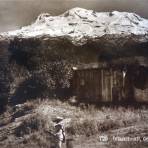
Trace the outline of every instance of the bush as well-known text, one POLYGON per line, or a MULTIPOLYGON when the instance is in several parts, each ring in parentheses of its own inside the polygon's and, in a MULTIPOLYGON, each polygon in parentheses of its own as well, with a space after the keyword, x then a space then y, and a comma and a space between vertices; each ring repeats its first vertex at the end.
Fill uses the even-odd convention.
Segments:
POLYGON ((17 127, 15 131, 15 135, 19 137, 22 137, 26 135, 30 135, 30 134, 38 131, 42 131, 44 130, 46 126, 46 122, 38 115, 33 115, 35 116, 31 116, 30 118, 27 118, 27 120, 24 120, 19 127, 17 127))
POLYGON ((49 96, 52 97, 69 97, 70 93, 69 92, 71 91, 67 91, 70 86, 70 80, 72 76, 72 63, 71 65, 65 57, 64 59, 65 53, 60 50, 54 42, 52 46, 47 42, 42 41, 42 39, 35 38, 23 39, 16 38, 10 42, 9 50, 11 54, 10 59, 11 63, 9 64, 13 67, 11 67, 11 75, 13 75, 13 79, 12 86, 17 84, 15 84, 15 79, 20 77, 21 79, 23 76, 23 82, 19 83, 17 87, 15 87, 15 92, 13 95, 15 102, 19 102, 20 99, 24 101, 28 99, 34 99, 40 97, 44 98, 49 96), (21 71, 18 70, 21 69, 21 71), (16 64, 11 64, 14 63, 16 64))

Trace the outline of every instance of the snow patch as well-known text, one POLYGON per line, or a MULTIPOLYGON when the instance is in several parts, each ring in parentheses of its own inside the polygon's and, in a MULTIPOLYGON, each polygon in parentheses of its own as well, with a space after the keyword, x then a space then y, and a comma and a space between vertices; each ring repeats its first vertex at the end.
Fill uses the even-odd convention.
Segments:
POLYGON ((122 35, 120 34, 128 35, 132 34, 137 35, 143 35, 148 34, 148 20, 145 19, 134 13, 122 12, 115 11, 111 12, 96 12, 92 10, 88 10, 81 8, 74 8, 72 9, 67 11, 61 15, 57 16, 51 16, 50 14, 46 13, 40 14, 37 18, 37 19, 34 23, 19 30, 7 32, 8 33, 1 33, 2 36, 13 37, 17 36, 25 38, 41 36, 46 35, 50 37, 56 37, 65 36, 69 38, 73 43, 77 43, 79 42, 81 43, 86 42, 87 38, 92 38, 101 37, 101 36, 110 34, 114 35, 122 35))

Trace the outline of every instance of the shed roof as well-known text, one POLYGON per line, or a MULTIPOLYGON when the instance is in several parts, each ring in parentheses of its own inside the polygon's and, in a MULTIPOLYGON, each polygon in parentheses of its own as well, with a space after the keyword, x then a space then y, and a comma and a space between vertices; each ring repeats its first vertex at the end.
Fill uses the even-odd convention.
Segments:
POLYGON ((148 67, 148 57, 139 56, 135 56, 133 57, 125 57, 116 59, 111 61, 111 64, 114 65, 128 65, 128 66, 132 65, 139 66, 148 67))
POLYGON ((136 56, 138 57, 127 57, 115 59, 109 62, 98 62, 100 61, 93 63, 82 63, 77 65, 73 67, 73 70, 82 70, 93 69, 104 68, 108 68, 112 67, 121 68, 125 66, 139 66, 148 67, 148 58, 146 57, 140 56, 136 56))
POLYGON ((99 63, 101 62, 97 62, 93 63, 86 63, 88 64, 82 63, 80 64, 75 66, 74 68, 73 66, 73 70, 81 70, 92 69, 96 69, 100 68, 107 67, 107 64, 105 62, 99 63))

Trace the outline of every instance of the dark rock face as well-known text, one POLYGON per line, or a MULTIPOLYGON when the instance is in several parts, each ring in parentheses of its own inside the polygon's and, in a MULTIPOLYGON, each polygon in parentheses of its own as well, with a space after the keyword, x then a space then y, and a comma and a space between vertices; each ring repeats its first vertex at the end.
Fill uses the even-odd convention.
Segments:
POLYGON ((9 63, 9 53, 7 49, 8 49, 8 42, 4 40, 5 41, 0 42, 0 111, 4 109, 5 108, 4 105, 6 105, 8 103, 8 99, 9 95, 10 87, 11 76, 8 74, 10 74, 9 63))
MULTIPOLYGON (((102 35, 99 33, 95 36, 91 33, 86 36, 82 26, 86 24, 95 30, 96 26, 90 26, 96 21, 90 22, 90 18, 79 17, 83 14, 80 9, 79 11, 71 11, 60 16, 56 17, 49 16, 43 17, 40 21, 36 21, 33 27, 40 26, 47 22, 46 27, 51 30, 52 26, 52 23, 60 18, 63 22, 63 18, 66 21, 73 20, 72 18, 79 20, 77 24, 73 22, 69 22, 70 27, 74 28, 78 25, 78 29, 70 33, 65 32, 63 35, 59 34, 58 35, 55 29, 55 36, 51 36, 51 32, 48 34, 44 34, 28 36, 29 30, 33 32, 32 28, 29 25, 26 30, 22 29, 14 34, 16 35, 2 34, 0 42, 0 87, 1 105, 7 104, 9 98, 11 103, 20 103, 28 99, 34 99, 40 97, 67 97, 71 95, 70 84, 70 80, 72 76, 72 67, 83 63, 87 64, 95 62, 106 62, 110 64, 118 65, 120 59, 126 59, 121 61, 121 66, 123 67, 127 65, 135 64, 140 66, 140 63, 132 63, 133 60, 126 60, 127 56, 130 59, 139 56, 143 59, 148 58, 148 43, 147 32, 139 34, 135 34, 127 32, 129 26, 122 26, 124 33, 118 32, 118 29, 114 31, 117 32, 114 34, 107 31, 102 35), (80 39, 79 34, 82 36, 80 39), (75 15, 79 13, 81 15, 75 15), (76 32, 79 30, 80 32, 76 32)), ((90 15, 90 16, 94 15, 92 11, 88 13, 86 9, 86 16, 90 15)), ((146 85, 140 84, 134 84, 139 88, 143 87, 146 85)), ((114 11, 114 15, 109 16, 107 12, 105 15, 112 17, 117 14, 114 11)), ((97 15, 93 16, 97 21, 97 15)), ((145 73, 142 73, 138 75, 145 75, 145 73)), ((60 30, 65 28, 56 28, 60 30)), ((131 26, 132 30, 135 27, 131 26)), ((145 81, 142 78, 141 82, 145 81)), ((120 26, 120 20, 118 23, 120 26)), ((136 21, 140 21, 139 19, 136 21)), ((109 23, 109 27, 111 27, 109 23)))

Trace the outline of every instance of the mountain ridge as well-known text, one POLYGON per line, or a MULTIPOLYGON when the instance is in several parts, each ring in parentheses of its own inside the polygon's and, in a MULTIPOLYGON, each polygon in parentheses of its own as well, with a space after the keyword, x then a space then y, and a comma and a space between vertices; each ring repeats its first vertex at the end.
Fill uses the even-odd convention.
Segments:
POLYGON ((11 38, 17 37, 22 38, 43 37, 43 36, 52 37, 65 37, 69 39, 73 44, 77 45, 81 45, 85 44, 88 40, 95 40, 99 38, 99 39, 105 36, 111 36, 111 38, 131 38, 134 36, 138 37, 138 41, 141 42, 147 42, 148 40, 148 20, 143 18, 138 15, 134 13, 122 12, 115 11, 109 12, 96 12, 92 10, 88 10, 81 8, 76 7, 71 9, 60 15, 56 16, 51 16, 51 15, 47 13, 43 13, 39 15, 34 23, 28 26, 22 27, 21 29, 14 31, 5 32, 0 34, 2 37, 11 38))

